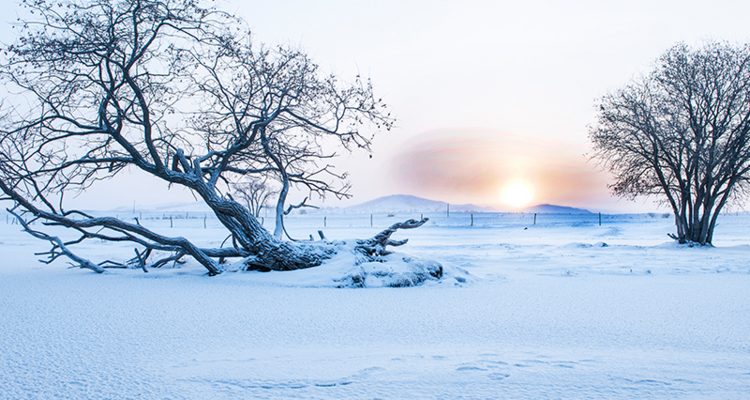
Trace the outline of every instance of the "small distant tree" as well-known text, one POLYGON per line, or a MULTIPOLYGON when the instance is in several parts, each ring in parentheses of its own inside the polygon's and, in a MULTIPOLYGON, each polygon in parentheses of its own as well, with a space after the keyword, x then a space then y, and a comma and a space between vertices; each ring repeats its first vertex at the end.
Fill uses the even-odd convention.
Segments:
POLYGON ((306 203, 310 196, 305 197, 300 203, 286 205, 288 195, 293 186, 301 187, 311 194, 315 194, 320 198, 324 198, 331 193, 338 198, 350 198, 348 192, 350 185, 346 180, 347 174, 336 174, 330 164, 320 165, 320 162, 334 157, 336 154, 326 154, 317 141, 305 141, 294 146, 280 146, 277 140, 273 140, 264 148, 269 159, 276 168, 276 175, 281 185, 275 206, 275 222, 274 237, 281 239, 286 230, 284 226, 284 217, 290 214, 292 210, 306 207, 313 208, 319 208, 306 203), (335 185, 332 179, 341 184, 335 185))
POLYGON ((590 129, 589 135, 593 148, 593 156, 615 176, 612 190, 615 195, 632 199, 642 195, 659 197, 673 208, 677 234, 669 235, 681 243, 694 242, 704 245, 712 242, 718 214, 731 201, 745 198, 750 169, 750 45, 730 45, 724 42, 709 42, 696 50, 680 42, 658 58, 654 71, 645 76, 635 79, 623 88, 606 95, 598 103, 598 123, 590 129))
POLYGON ((271 187, 266 180, 252 179, 248 181, 233 185, 234 191, 234 197, 243 201, 252 214, 256 219, 260 217, 261 212, 263 208, 268 206, 271 199, 279 192, 271 187))

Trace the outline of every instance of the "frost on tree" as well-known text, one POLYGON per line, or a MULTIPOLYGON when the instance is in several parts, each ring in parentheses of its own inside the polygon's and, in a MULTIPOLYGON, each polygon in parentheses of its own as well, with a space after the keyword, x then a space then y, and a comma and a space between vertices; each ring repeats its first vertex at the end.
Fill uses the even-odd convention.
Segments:
MULTIPOLYGON (((234 183, 245 181, 275 181, 278 185, 277 216, 282 215, 290 187, 301 188, 319 196, 348 196, 345 174, 336 173, 329 163, 336 151, 369 150, 373 133, 391 127, 393 122, 383 102, 374 96, 371 83, 358 77, 348 84, 321 73, 306 54, 293 48, 254 46, 244 22, 220 10, 205 8, 196 0, 125 1, 98 0, 84 1, 71 0, 58 2, 29 1, 21 3, 33 20, 19 22, 17 42, 3 49, 0 76, 9 94, 1 105, 0 184, 4 199, 15 202, 12 211, 29 233, 52 244, 47 261, 66 256, 79 266, 101 272, 107 263, 96 264, 75 255, 70 247, 89 239, 136 243, 136 255, 128 264, 144 268, 191 256, 213 275, 223 272, 222 260, 243 257, 247 269, 292 270, 317 266, 334 256, 340 247, 332 242, 303 243, 283 241, 266 231, 256 218, 257 210, 250 210, 229 195, 234 183), (136 168, 169 184, 188 188, 210 207, 220 222, 232 233, 232 248, 202 248, 181 237, 169 237, 132 223, 109 217, 97 217, 65 207, 65 197, 112 177, 127 168, 136 168), (31 222, 69 228, 79 235, 79 239, 66 243, 31 222), (160 259, 153 254, 171 254, 160 259)), ((398 244, 385 241, 381 246, 398 244)))

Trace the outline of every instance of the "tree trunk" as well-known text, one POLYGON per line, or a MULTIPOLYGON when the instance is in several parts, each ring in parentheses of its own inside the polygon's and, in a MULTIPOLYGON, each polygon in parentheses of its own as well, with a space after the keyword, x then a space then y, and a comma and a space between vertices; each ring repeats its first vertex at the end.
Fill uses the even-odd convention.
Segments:
POLYGON ((244 262, 247 270, 270 271, 288 271, 309 268, 319 266, 326 260, 331 258, 336 252, 334 245, 326 243, 307 244, 302 242, 284 242, 273 240, 261 244, 261 250, 256 254, 246 258, 244 262))
POLYGON ((286 201, 286 197, 288 193, 289 187, 288 181, 285 181, 279 194, 276 206, 275 213, 275 227, 273 235, 274 238, 279 241, 282 240, 284 232, 283 220, 284 214, 284 205, 286 201))
MULTIPOLYGON (((708 229, 706 242, 709 244, 712 244, 712 240, 718 216, 719 216, 721 211, 726 204, 730 196, 729 195, 730 192, 727 190, 721 197, 718 204, 715 209, 711 218, 708 229)), ((734 184, 734 182, 731 182, 730 185, 734 184)))
MULTIPOLYGON (((241 246, 252 255, 244 261, 248 270, 275 271, 285 271, 301 269, 319 266, 323 261, 332 257, 335 253, 334 246, 322 243, 311 244, 283 242, 272 236, 246 208, 233 200, 221 198, 212 191, 206 188, 198 191, 208 206, 212 209, 219 220, 234 236, 241 246)), ((283 208, 282 198, 279 203, 283 208)), ((279 217, 277 212, 277 223, 279 217)))
POLYGON ((682 209, 674 209, 675 217, 675 224, 677 232, 675 238, 680 243, 685 243, 687 240, 687 226, 686 217, 684 213, 684 208, 682 209))

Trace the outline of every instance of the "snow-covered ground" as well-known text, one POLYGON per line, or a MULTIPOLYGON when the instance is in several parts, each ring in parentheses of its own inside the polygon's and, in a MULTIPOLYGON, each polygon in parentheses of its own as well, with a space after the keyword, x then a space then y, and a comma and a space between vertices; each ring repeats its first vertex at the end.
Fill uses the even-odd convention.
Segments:
MULTIPOLYGON (((745 214, 721 217, 713 248, 690 248, 669 243, 672 219, 658 215, 603 216, 601 227, 597 215, 538 215, 536 225, 531 214, 475 214, 473 227, 470 214, 430 215, 431 221, 419 229, 395 233, 394 239, 411 238, 401 252, 441 262, 448 272, 443 280, 409 288, 336 289, 334 283, 341 266, 283 273, 228 273, 209 278, 198 264, 148 271, 116 270, 100 275, 84 270, 66 268, 65 262, 41 265, 33 254, 49 247, 0 219, 0 398, 15 399, 314 399, 418 399, 556 398, 577 399, 688 398, 745 399, 750 391, 750 218, 745 214)), ((367 238, 396 221, 421 215, 373 215, 371 228, 369 215, 307 215, 288 218, 290 234, 301 239, 322 230, 329 239, 367 238)), ((226 235, 213 218, 190 214, 143 213, 139 219, 169 235, 185 235, 203 244, 219 245, 226 235)), ((132 247, 91 242, 80 251, 94 260, 130 258, 132 247)))

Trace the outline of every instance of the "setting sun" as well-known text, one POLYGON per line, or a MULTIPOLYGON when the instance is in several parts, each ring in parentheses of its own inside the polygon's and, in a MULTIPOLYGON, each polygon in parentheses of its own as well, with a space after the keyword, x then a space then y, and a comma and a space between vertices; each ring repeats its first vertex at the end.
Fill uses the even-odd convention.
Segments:
POLYGON ((527 205, 531 201, 532 197, 532 192, 529 187, 525 184, 520 182, 515 182, 506 188, 503 195, 503 201, 507 204, 514 207, 521 207, 527 205))

